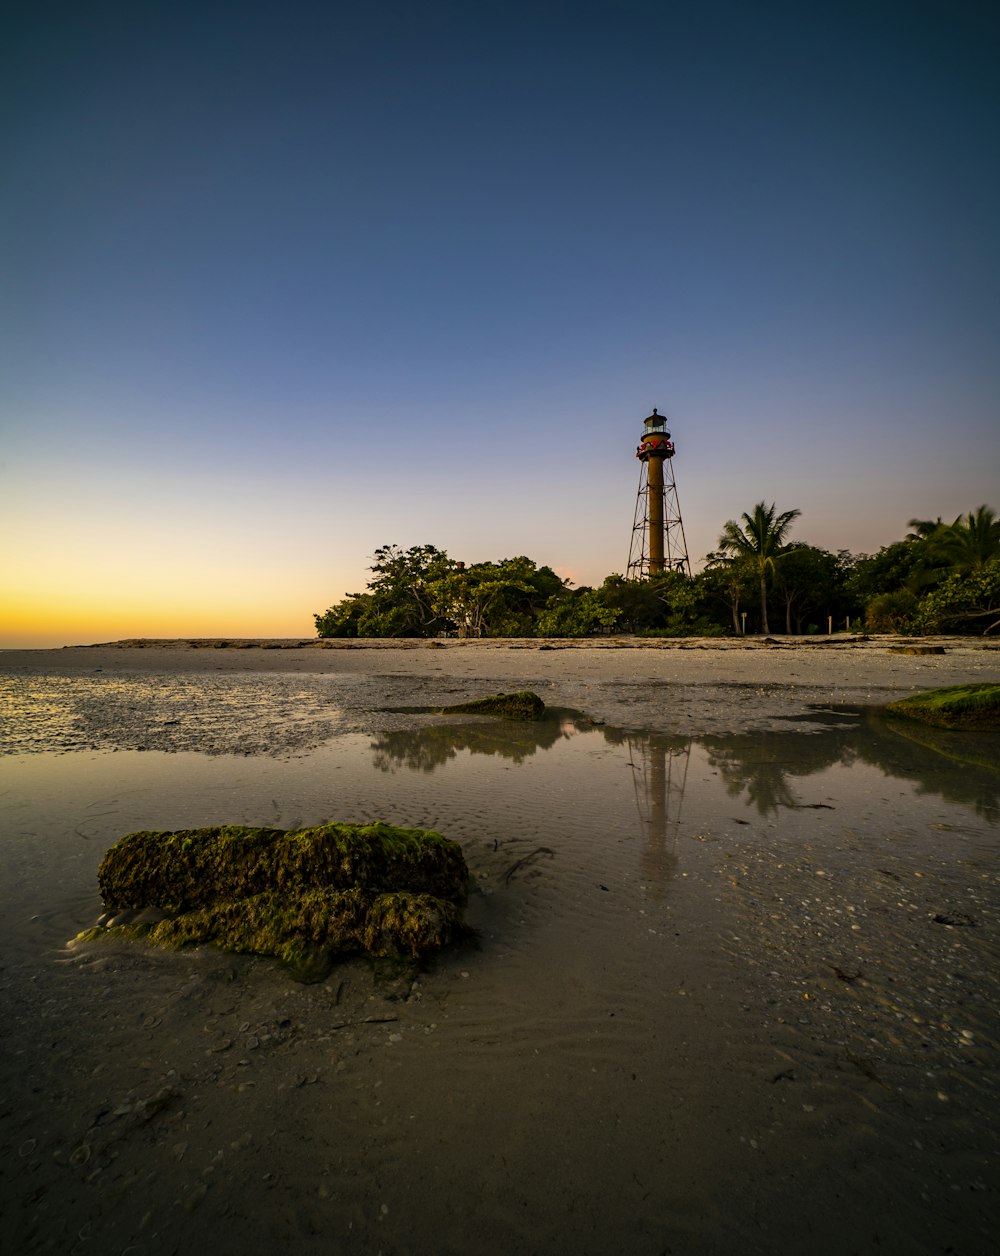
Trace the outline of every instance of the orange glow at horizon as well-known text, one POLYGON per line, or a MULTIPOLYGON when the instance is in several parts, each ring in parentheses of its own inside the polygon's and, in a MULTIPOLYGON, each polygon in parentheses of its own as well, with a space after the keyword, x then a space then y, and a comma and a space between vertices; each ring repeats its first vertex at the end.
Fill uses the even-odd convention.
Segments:
POLYGON ((221 610, 217 606, 187 605, 172 602, 165 596, 158 600, 139 598, 117 604, 93 595, 90 599, 66 601, 53 594, 5 600, 0 615, 0 649, 51 648, 63 645, 91 644, 130 638, 241 637, 307 638, 316 635, 312 615, 282 606, 243 598, 221 610))

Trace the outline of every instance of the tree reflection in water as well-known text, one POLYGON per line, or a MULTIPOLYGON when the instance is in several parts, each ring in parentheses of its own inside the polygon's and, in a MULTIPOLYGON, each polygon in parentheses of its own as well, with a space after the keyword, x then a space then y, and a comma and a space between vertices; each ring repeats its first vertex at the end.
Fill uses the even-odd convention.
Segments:
POLYGON ((918 792, 972 807, 979 817, 994 824, 1000 817, 1000 770, 996 765, 996 744, 990 735, 933 729, 906 721, 887 719, 878 708, 859 708, 851 715, 831 716, 835 725, 818 732, 795 730, 698 737, 732 797, 746 796, 746 802, 763 815, 774 814, 780 808, 823 806, 823 802, 805 801, 791 784, 791 779, 808 777, 836 765, 867 764, 875 767, 888 777, 912 781, 918 792))
POLYGON ((542 749, 548 749, 577 730, 577 720, 587 727, 593 727, 578 713, 549 708, 542 720, 521 722, 484 719, 480 722, 447 722, 431 725, 415 730, 399 730, 380 734, 371 746, 376 768, 387 773, 400 768, 430 773, 454 759, 461 750, 476 754, 500 756, 519 764, 542 749))
POLYGON ((802 731, 748 733, 723 737, 707 736, 699 739, 706 751, 710 765, 716 768, 729 795, 738 798, 746 795, 745 802, 763 816, 776 813, 781 808, 796 808, 805 805, 791 784, 790 778, 811 776, 837 763, 850 763, 857 755, 847 739, 848 729, 834 728, 822 733, 806 733, 802 731))
POLYGON ((542 720, 520 723, 492 720, 453 722, 446 719, 419 729, 383 733, 372 744, 375 766, 388 773, 399 768, 432 773, 463 752, 500 756, 517 764, 578 732, 597 732, 609 743, 629 751, 640 818, 649 837, 649 878, 662 881, 675 840, 692 745, 701 746, 731 797, 740 798, 764 817, 781 809, 826 805, 802 796, 795 783, 836 765, 869 764, 891 777, 912 781, 918 792, 968 806, 989 823, 1000 821, 1000 770, 996 765, 997 740, 994 735, 943 730, 886 718, 877 707, 818 712, 810 718, 810 732, 790 724, 788 730, 691 737, 658 732, 631 732, 593 723, 579 712, 551 707, 542 720), (828 724, 816 731, 816 721, 828 724))

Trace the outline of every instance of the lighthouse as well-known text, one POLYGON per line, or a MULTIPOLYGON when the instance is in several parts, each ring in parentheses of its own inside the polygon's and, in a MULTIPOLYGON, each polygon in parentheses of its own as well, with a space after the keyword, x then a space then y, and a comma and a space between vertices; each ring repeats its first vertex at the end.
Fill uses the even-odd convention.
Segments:
POLYGON ((627 578, 639 579, 673 569, 691 576, 691 572, 677 492, 673 461, 676 451, 666 420, 655 408, 645 420, 636 455, 640 462, 640 478, 635 510, 627 573, 627 578))

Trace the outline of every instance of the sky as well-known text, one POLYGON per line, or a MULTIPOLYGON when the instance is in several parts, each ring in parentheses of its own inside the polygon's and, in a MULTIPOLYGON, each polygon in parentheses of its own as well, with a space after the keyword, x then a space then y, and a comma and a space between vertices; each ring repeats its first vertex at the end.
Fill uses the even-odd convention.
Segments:
POLYGON ((686 1, 427 0, 39 3, 9 9, 0 45, 0 597, 0 647, 52 646, 137 637, 314 635, 313 614, 363 587, 377 546, 431 544, 468 563, 525 554, 580 586, 626 568, 640 468, 633 453, 652 407, 670 416, 678 497, 694 567, 716 544, 724 523, 762 501, 802 512, 791 537, 833 550, 871 552, 904 536, 911 517, 952 519, 984 502, 1000 509, 1000 10, 989 0, 686 1))

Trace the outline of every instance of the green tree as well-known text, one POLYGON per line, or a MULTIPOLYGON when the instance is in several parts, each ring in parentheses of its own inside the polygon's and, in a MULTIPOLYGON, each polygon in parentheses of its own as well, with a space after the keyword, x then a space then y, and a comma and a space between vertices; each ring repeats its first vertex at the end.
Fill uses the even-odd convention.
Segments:
POLYGON ((537 613, 564 584, 550 568, 540 568, 524 555, 498 562, 483 562, 466 567, 460 563, 441 573, 427 588, 432 608, 440 617, 454 623, 460 636, 503 636, 532 635, 537 613))
POLYGON ((831 615, 839 621, 844 613, 847 602, 845 594, 845 555, 835 555, 827 550, 800 542, 793 542, 787 548, 775 570, 774 588, 784 605, 786 633, 796 632, 801 635, 804 621, 811 616, 821 620, 831 615))
POLYGON ((665 606, 661 596, 662 587, 651 579, 627 579, 617 572, 607 576, 596 592, 597 603, 609 613, 610 625, 617 631, 631 633, 665 624, 665 606))
POLYGON ((963 574, 971 573, 982 569, 993 560, 1000 556, 1000 521, 991 507, 981 505, 964 516, 960 516, 952 525, 942 525, 930 536, 930 544, 953 571, 963 574))
POLYGON ((385 545, 375 551, 368 588, 364 594, 350 594, 323 613, 313 615, 319 636, 400 637, 425 637, 452 630, 464 636, 498 635, 505 636, 533 636, 536 618, 552 599, 565 592, 564 581, 551 569, 523 556, 466 566, 430 544, 403 549, 396 545, 385 545))
POLYGON ((918 630, 924 633, 980 631, 983 635, 1000 629, 1000 556, 966 573, 957 570, 921 600, 916 616, 918 630))
POLYGON ((921 585, 926 567, 926 556, 922 542, 913 539, 895 542, 872 554, 860 554, 855 556, 846 580, 847 591, 859 606, 867 607, 876 596, 921 585))
POLYGON ((802 513, 797 508, 777 514, 774 502, 768 507, 763 501, 755 505, 751 514, 744 512, 740 521, 728 520, 717 544, 721 552, 747 559, 755 569, 759 587, 762 632, 766 635, 770 632, 767 611, 767 575, 775 570, 777 561, 785 551, 787 534, 793 522, 802 513))
POLYGON ((497 565, 506 576, 511 577, 510 595, 503 597, 497 606, 492 623, 492 635, 510 637, 534 635, 538 616, 552 600, 567 590, 567 584, 548 566, 537 566, 534 561, 522 555, 511 559, 502 559, 497 565))
POLYGON ((387 545, 376 549, 372 566, 373 577, 369 582, 370 604, 359 622, 359 635, 378 637, 422 637, 435 635, 449 625, 434 605, 431 590, 435 583, 455 568, 455 562, 444 552, 431 545, 414 546, 405 551, 396 545, 387 545))
POLYGON ((695 578, 701 589, 704 598, 725 607, 731 620, 733 633, 740 635, 743 630, 740 614, 740 607, 755 585, 755 574, 745 558, 729 556, 718 551, 713 551, 707 556, 705 568, 695 578))
POLYGON ((534 631, 538 637, 586 637, 613 627, 618 617, 616 611, 604 604, 598 592, 590 588, 580 588, 551 598, 547 606, 539 613, 534 631))
POLYGON ((652 622, 639 629, 670 636, 703 635, 714 635, 718 631, 706 604, 705 592, 701 585, 683 571, 675 569, 651 575, 647 581, 649 591, 654 599, 655 613, 652 622))
POLYGON ((914 626, 919 604, 917 596, 911 589, 904 587, 889 592, 878 594, 868 602, 865 612, 865 626, 869 631, 877 633, 911 633, 915 630, 914 626))
POLYGON ((370 595, 364 594, 352 593, 322 613, 315 613, 314 617, 318 638, 357 637, 362 634, 359 630, 360 623, 370 611, 371 601, 370 595))
POLYGON ((954 545, 953 531, 959 524, 962 517, 957 517, 952 524, 946 524, 940 516, 935 520, 910 519, 908 525, 910 529, 905 539, 913 545, 915 562, 906 586, 918 595, 939 584, 947 575, 953 564, 952 556, 948 553, 949 545, 954 545))
POLYGON ((910 582, 913 588, 937 584, 950 572, 969 573, 980 569, 1000 554, 1000 521, 991 507, 983 504, 947 525, 939 516, 936 521, 912 519, 908 522, 911 530, 906 539, 921 545, 927 569, 920 580, 910 582))
POLYGON ((940 515, 935 521, 915 518, 909 520, 908 526, 911 530, 906 536, 905 540, 911 542, 925 542, 935 537, 941 529, 949 527, 944 522, 940 515))

